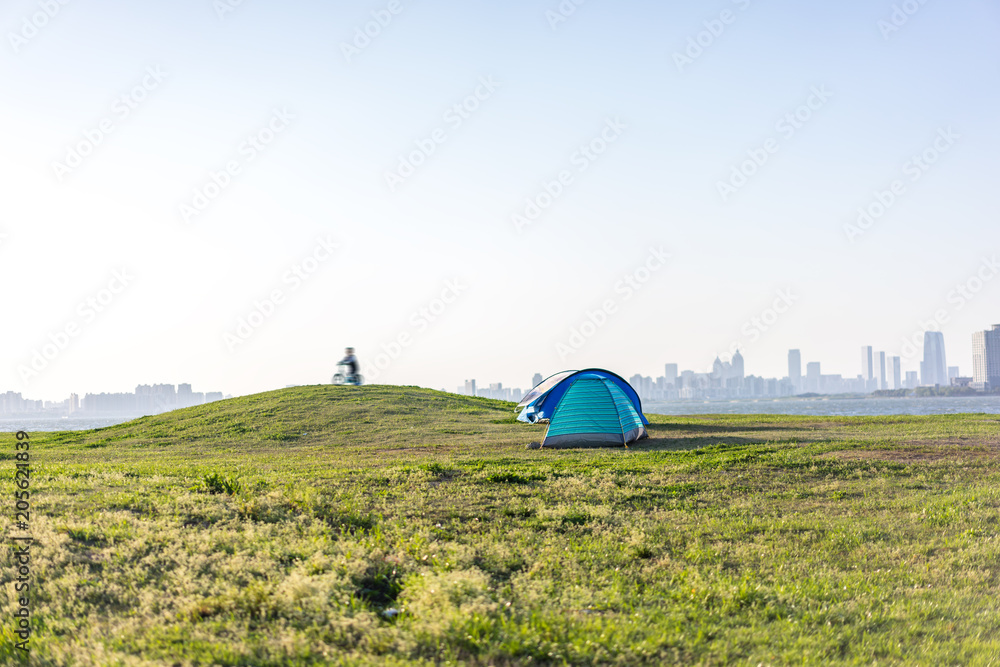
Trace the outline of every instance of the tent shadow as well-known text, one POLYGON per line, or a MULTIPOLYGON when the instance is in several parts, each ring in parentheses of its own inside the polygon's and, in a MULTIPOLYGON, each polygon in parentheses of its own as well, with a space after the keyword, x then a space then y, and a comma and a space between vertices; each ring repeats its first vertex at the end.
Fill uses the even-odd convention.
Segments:
POLYGON ((651 434, 650 438, 629 444, 629 449, 637 451, 673 451, 677 452, 697 450, 709 446, 721 445, 740 446, 747 446, 764 444, 767 440, 744 437, 720 437, 696 436, 684 438, 656 436, 651 434))
POLYGON ((818 442, 822 438, 795 438, 789 439, 770 436, 755 436, 753 432, 774 432, 785 428, 752 427, 748 428, 712 427, 701 425, 697 428, 690 428, 683 424, 651 424, 646 427, 649 438, 630 444, 629 448, 638 451, 691 451, 705 447, 722 445, 737 447, 751 446, 779 442, 793 442, 804 445, 818 442), (728 435, 728 433, 739 433, 747 435, 728 435))
MULTIPOLYGON (((795 431, 800 432, 811 429, 811 424, 775 424, 741 425, 702 424, 686 422, 676 423, 652 423, 647 426, 647 430, 652 431, 682 432, 689 433, 695 432, 700 433, 743 433, 785 431, 795 431)), ((834 425, 823 425, 828 428, 834 425)))

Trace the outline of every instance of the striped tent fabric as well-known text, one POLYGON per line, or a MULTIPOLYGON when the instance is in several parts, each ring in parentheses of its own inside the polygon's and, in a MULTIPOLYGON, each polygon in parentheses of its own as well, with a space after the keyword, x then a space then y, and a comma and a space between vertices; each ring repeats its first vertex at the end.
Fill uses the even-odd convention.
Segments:
POLYGON ((624 446, 647 435, 643 420, 630 399, 613 381, 602 377, 579 377, 571 380, 572 384, 565 392, 555 408, 549 421, 549 428, 541 445, 545 448, 590 447, 624 446))

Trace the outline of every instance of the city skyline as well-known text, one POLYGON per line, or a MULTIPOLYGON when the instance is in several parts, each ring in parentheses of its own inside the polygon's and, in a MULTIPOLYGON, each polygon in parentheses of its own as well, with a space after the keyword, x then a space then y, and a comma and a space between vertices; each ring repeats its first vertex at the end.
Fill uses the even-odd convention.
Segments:
MULTIPOLYGON (((800 349, 788 349, 788 373, 783 377, 765 377, 746 373, 744 356, 737 350, 730 361, 724 361, 717 355, 710 371, 700 372, 689 370, 680 371, 677 363, 664 363, 664 375, 655 378, 638 374, 625 377, 642 397, 658 400, 682 400, 686 399, 779 397, 813 393, 820 394, 854 393, 859 394, 925 387, 968 387, 979 390, 1000 388, 1000 325, 994 325, 990 330, 973 333, 974 355, 969 368, 973 368, 973 375, 961 375, 961 366, 947 366, 944 338, 940 332, 924 332, 924 345, 919 372, 903 370, 901 356, 889 356, 882 350, 875 351, 873 346, 862 346, 860 372, 855 376, 823 372, 822 361, 807 361, 805 375, 802 371, 802 354, 800 349)), ((536 371, 528 388, 504 387, 503 383, 489 383, 488 387, 479 386, 476 379, 468 379, 455 392, 461 394, 517 401, 521 395, 547 377, 536 371)))
MULTIPOLYGON (((824 372, 823 362, 807 360, 804 367, 801 348, 787 350, 787 373, 782 377, 746 372, 745 358, 739 350, 726 361, 718 354, 708 370, 681 369, 681 365, 675 362, 663 364, 664 374, 658 377, 669 384, 684 374, 698 375, 728 374, 735 365, 734 374, 740 378, 752 377, 768 381, 789 380, 796 393, 822 393, 822 380, 845 389, 830 393, 864 393, 921 386, 949 386, 954 377, 968 377, 970 386, 979 387, 992 381, 993 387, 1000 386, 1000 325, 992 325, 991 329, 974 332, 972 336, 973 356, 965 367, 971 372, 961 375, 962 366, 947 366, 943 333, 928 331, 923 334, 924 345, 916 363, 920 371, 904 369, 900 355, 888 356, 886 352, 867 345, 861 346, 861 362, 857 375, 824 372), (854 384, 855 380, 865 381, 863 385, 854 384)), ((507 396, 506 400, 519 400, 519 392, 525 392, 547 376, 536 371, 529 386, 512 386, 504 382, 488 382, 486 386, 478 385, 476 379, 467 379, 454 393, 495 397, 507 396)), ((44 403, 62 403, 68 399, 41 398, 23 399, 44 403)), ((638 378, 643 381, 656 377, 637 373, 625 379, 638 378)), ((103 394, 116 395, 129 392, 88 392, 94 396, 103 394)), ((176 387, 184 387, 190 392, 191 384, 181 384, 176 387)), ((224 392, 209 392, 222 398, 224 392)), ((171 387, 175 385, 163 384, 152 387, 171 387)), ((138 385, 138 391, 149 385, 138 385)), ((16 393, 7 389, 7 396, 16 393)), ((74 392, 69 396, 80 396, 74 392)))
POLYGON ((32 414, 56 416, 93 415, 97 414, 127 416, 154 414, 209 403, 233 397, 222 392, 195 392, 189 382, 176 385, 168 384, 137 385, 132 392, 108 392, 79 394, 75 392, 61 400, 38 399, 22 396, 21 392, 8 391, 0 392, 0 415, 9 416, 32 414))

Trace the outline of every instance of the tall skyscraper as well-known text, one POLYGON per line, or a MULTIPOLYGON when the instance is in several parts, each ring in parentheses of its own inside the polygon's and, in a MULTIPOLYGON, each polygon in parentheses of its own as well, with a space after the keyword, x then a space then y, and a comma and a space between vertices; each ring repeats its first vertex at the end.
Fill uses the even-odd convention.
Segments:
POLYGON ((921 384, 932 386, 938 385, 945 386, 949 385, 943 334, 942 332, 929 331, 924 334, 924 353, 921 365, 921 384))
POLYGON ((887 389, 886 360, 886 354, 883 350, 877 353, 877 367, 879 374, 879 384, 878 388, 881 390, 887 389))
POLYGON ((873 350, 872 346, 864 346, 861 348, 862 370, 862 377, 866 382, 870 382, 874 378, 873 359, 873 350))
POLYGON ((665 364, 665 371, 664 376, 668 384, 672 384, 676 388, 680 388, 677 381, 678 377, 678 365, 675 363, 665 364))
POLYGON ((979 389, 994 389, 1000 387, 1000 325, 993 325, 992 329, 973 333, 973 386, 979 389))
POLYGON ((891 389, 896 390, 903 388, 902 380, 901 361, 901 357, 897 356, 893 356, 890 360, 890 367, 891 389))
POLYGON ((476 379, 470 380, 465 380, 465 395, 470 396, 477 396, 476 379))
POLYGON ((821 366, 820 362, 807 362, 806 383, 806 392, 819 393, 821 390, 821 366))
POLYGON ((536 372, 533 376, 532 381, 532 387, 536 386, 542 382, 544 378, 541 374, 536 372))
POLYGON ((744 359, 738 349, 732 358, 731 365, 731 376, 742 380, 745 376, 745 370, 744 359))
POLYGON ((788 376, 796 392, 802 392, 801 355, 800 350, 793 349, 788 351, 788 376))

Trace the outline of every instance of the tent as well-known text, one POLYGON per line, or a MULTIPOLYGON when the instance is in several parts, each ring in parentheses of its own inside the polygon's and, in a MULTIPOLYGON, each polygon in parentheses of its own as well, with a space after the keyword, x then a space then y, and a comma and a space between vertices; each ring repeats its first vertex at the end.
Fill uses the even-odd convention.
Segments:
POLYGON ((648 436, 645 427, 648 423, 642 412, 640 399, 634 389, 620 376, 602 369, 588 369, 581 371, 563 371, 542 381, 527 394, 518 406, 521 410, 517 420, 529 423, 548 423, 549 427, 541 446, 550 448, 623 446, 648 436))

